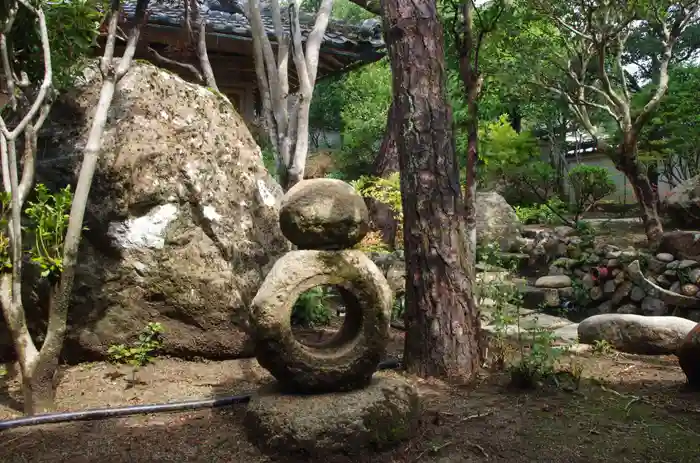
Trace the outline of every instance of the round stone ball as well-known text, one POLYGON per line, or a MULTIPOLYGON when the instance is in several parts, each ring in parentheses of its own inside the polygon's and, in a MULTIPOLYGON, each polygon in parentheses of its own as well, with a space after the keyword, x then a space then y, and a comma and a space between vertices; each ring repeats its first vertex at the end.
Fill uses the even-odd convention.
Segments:
POLYGON ((280 228, 285 237, 300 249, 335 250, 351 248, 362 240, 369 230, 369 213, 364 200, 351 185, 340 180, 324 178, 304 180, 292 187, 283 198, 280 213, 280 228))

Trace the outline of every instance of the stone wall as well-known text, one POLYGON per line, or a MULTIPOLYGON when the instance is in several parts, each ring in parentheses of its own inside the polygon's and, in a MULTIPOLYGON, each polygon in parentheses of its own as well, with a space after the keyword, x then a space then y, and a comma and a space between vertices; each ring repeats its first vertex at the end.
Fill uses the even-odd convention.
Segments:
POLYGON ((675 315, 700 321, 700 299, 695 307, 688 308, 688 298, 684 308, 677 308, 661 299, 658 290, 647 284, 642 284, 631 276, 627 266, 638 260, 642 272, 649 282, 673 293, 692 298, 700 298, 700 263, 695 260, 678 258, 670 253, 651 254, 632 248, 623 249, 607 244, 594 245, 588 237, 576 236, 575 231, 569 227, 558 227, 552 231, 540 231, 532 241, 530 255, 541 264, 545 261, 548 265, 547 275, 535 279, 533 287, 526 288, 525 304, 530 308, 561 308, 567 311, 575 311, 584 316, 606 313, 621 313, 653 316, 666 315, 675 315))

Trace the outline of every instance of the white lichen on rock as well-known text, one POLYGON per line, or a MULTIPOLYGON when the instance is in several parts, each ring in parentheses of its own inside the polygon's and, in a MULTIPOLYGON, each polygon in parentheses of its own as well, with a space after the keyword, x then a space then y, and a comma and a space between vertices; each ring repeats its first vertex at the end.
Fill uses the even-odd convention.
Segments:
POLYGON ((175 204, 167 203, 156 207, 150 210, 148 214, 135 218, 131 218, 122 222, 113 222, 109 224, 108 235, 123 248, 133 248, 144 247, 160 249, 163 248, 165 243, 164 236, 166 228, 178 215, 178 208, 175 204))

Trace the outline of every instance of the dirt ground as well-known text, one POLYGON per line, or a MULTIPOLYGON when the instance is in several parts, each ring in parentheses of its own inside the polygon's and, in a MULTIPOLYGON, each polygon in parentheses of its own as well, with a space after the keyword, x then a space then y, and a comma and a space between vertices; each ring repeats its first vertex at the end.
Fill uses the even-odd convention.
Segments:
MULTIPOLYGON (((526 392, 509 389, 507 374, 484 372, 475 386, 455 388, 436 381, 416 381, 424 401, 420 430, 413 440, 387 453, 367 455, 360 461, 371 463, 550 462, 554 463, 629 462, 696 462, 700 453, 700 396, 684 390, 684 377, 673 357, 642 357, 614 353, 596 354, 590 352, 566 358, 563 363, 582 366, 584 380, 579 388, 550 386, 526 392)), ((0 462, 197 462, 260 463, 269 461, 248 442, 242 424, 244 404, 212 410, 137 416, 96 421, 49 425, 3 431, 0 462)), ((58 409, 74 410, 143 403, 159 403, 250 392, 271 378, 252 360, 213 362, 190 362, 162 358, 138 372, 136 385, 128 383, 130 369, 103 363, 84 364, 63 369, 58 392, 58 409)), ((16 384, 8 380, 0 394, 0 420, 20 415, 16 384)), ((399 353, 403 335, 394 332, 391 353, 399 353)))

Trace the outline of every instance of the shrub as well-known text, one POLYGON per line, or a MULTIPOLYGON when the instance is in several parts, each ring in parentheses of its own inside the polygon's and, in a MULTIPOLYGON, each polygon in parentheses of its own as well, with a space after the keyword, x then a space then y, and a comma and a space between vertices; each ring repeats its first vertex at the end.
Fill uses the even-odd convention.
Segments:
POLYGON ((576 220, 578 220, 579 216, 593 207, 601 200, 614 192, 616 188, 608 169, 602 167, 580 164, 570 170, 568 176, 574 195, 576 220))
POLYGON ((397 231, 394 246, 397 248, 401 248, 403 244, 403 223, 402 200, 400 186, 400 177, 398 171, 385 178, 379 177, 363 176, 351 183, 361 196, 375 200, 388 206, 391 210, 397 223, 397 231))
POLYGON ((556 196, 549 199, 546 204, 536 204, 532 206, 515 206, 514 209, 520 221, 524 224, 545 224, 554 225, 564 223, 563 216, 566 212, 566 204, 556 196))
POLYGON ((329 304, 328 290, 322 287, 315 287, 301 294, 294 305, 291 318, 292 324, 295 325, 307 327, 328 325, 330 323, 331 315, 329 304))

